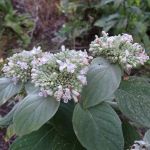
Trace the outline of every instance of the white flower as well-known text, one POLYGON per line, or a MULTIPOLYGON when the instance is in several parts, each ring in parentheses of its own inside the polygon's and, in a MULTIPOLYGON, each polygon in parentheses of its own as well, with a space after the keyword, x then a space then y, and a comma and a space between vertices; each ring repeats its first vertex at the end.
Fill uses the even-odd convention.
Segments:
POLYGON ((67 66, 66 62, 63 62, 59 60, 57 60, 57 63, 60 65, 59 68, 60 71, 63 71, 67 66))
POLYGON ((48 95, 47 91, 45 90, 41 90, 41 92, 39 92, 39 96, 43 97, 47 97, 48 95))
POLYGON ((28 69, 28 64, 25 62, 18 61, 17 63, 20 67, 22 69, 26 69, 24 70, 28 69))
POLYGON ((76 103, 80 100, 78 98, 80 95, 80 93, 76 92, 78 91, 72 90, 72 94, 73 98, 76 103))
POLYGON ((71 94, 71 93, 70 89, 66 88, 64 91, 64 95, 63 93, 62 98, 64 102, 64 103, 68 103, 68 101, 72 99, 71 94))
POLYGON ((98 38, 98 37, 93 41, 91 42, 89 50, 94 57, 100 56, 105 58, 112 62, 113 63, 119 63, 125 71, 127 70, 131 70, 131 68, 136 67, 139 65, 143 65, 149 58, 146 54, 144 50, 141 45, 137 43, 133 43, 133 40, 132 35, 126 34, 119 35, 115 36, 110 36, 110 37, 104 32, 103 31, 103 36, 98 38))
POLYGON ((37 65, 37 62, 32 63, 33 59, 39 57, 42 53, 41 49, 40 47, 36 48, 34 46, 33 50, 29 51, 27 51, 23 50, 22 52, 14 54, 12 57, 8 58, 8 64, 5 64, 2 70, 3 70, 4 73, 6 77, 13 78, 17 78, 18 81, 25 82, 30 79, 31 75, 32 64, 33 65, 37 65))
POLYGON ((60 101, 63 95, 63 90, 61 86, 59 86, 58 89, 59 90, 54 93, 54 98, 55 96, 56 100, 60 101))
POLYGON ((78 97, 80 94, 80 93, 74 90, 72 90, 72 93, 76 96, 78 97))
POLYGON ((132 35, 127 34, 123 34, 121 37, 121 41, 126 42, 133 42, 133 38, 132 35))
POLYGON ((66 60, 66 62, 63 62, 59 60, 57 60, 57 62, 60 66, 59 65, 59 70, 62 71, 66 68, 67 68, 67 71, 71 73, 73 73, 75 71, 76 67, 76 65, 72 63, 71 64, 69 60, 66 60))
POLYGON ((32 81, 35 85, 41 89, 40 95, 47 96, 47 95, 52 96, 58 101, 62 101, 61 100, 65 103, 66 103, 71 100, 74 99, 75 102, 77 102, 80 94, 79 94, 82 90, 83 85, 85 85, 87 81, 86 80, 86 74, 88 70, 89 61, 89 57, 86 52, 71 50, 66 49, 66 50, 52 55, 51 53, 45 53, 36 58, 35 56, 33 63, 35 64, 32 66, 31 75, 32 81))
POLYGON ((67 60, 66 61, 66 66, 67 64, 66 68, 67 66, 67 71, 71 73, 73 73, 77 67, 76 66, 75 64, 69 62, 71 61, 67 60))
POLYGON ((44 57, 43 56, 40 60, 40 61, 41 64, 45 64, 49 59, 50 58, 44 57))
POLYGON ((102 35, 105 36, 109 36, 107 35, 109 34, 104 31, 102 31, 102 35))
POLYGON ((150 144, 149 144, 142 140, 138 141, 135 141, 133 145, 132 145, 130 150, 149 150, 150 146, 150 144))
POLYGON ((87 83, 86 77, 83 75, 78 75, 77 77, 81 82, 83 85, 86 85, 87 83))
POLYGON ((16 85, 19 80, 17 77, 13 77, 12 80, 15 85, 16 85))
POLYGON ((80 74, 83 75, 87 74, 87 73, 89 69, 89 67, 84 67, 81 71, 80 69, 80 74))
POLYGON ((130 54, 128 50, 125 50, 125 55, 127 58, 130 54))
POLYGON ((40 46, 36 47, 38 48, 34 47, 33 48, 31 51, 31 54, 35 55, 36 54, 43 52, 42 51, 40 46))
POLYGON ((144 65, 144 64, 148 59, 149 61, 149 56, 146 55, 145 51, 139 53, 137 58, 138 58, 141 64, 144 65))
POLYGON ((61 47, 62 52, 63 51, 65 51, 65 46, 63 44, 61 47))

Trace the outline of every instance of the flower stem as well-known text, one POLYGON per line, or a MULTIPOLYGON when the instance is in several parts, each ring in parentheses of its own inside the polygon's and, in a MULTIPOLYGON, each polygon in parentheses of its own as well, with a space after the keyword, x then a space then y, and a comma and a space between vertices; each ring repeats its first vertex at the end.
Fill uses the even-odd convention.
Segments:
POLYGON ((118 105, 117 102, 107 101, 108 104, 112 106, 115 110, 120 110, 118 105))

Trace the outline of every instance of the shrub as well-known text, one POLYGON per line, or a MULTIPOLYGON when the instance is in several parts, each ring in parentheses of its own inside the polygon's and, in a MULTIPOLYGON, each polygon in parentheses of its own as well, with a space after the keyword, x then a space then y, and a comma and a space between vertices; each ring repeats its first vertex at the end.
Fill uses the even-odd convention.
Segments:
POLYGON ((68 20, 62 27, 60 31, 59 32, 61 36, 66 38, 68 40, 73 41, 78 37, 85 37, 82 35, 86 35, 88 34, 90 30, 94 29, 97 31, 94 27, 98 27, 99 31, 103 30, 107 32, 109 31, 112 35, 118 34, 119 33, 123 33, 127 32, 132 34, 136 42, 143 43, 146 49, 149 50, 150 48, 150 41, 148 33, 149 33, 150 15, 149 11, 150 7, 150 5, 149 0, 102 0, 84 1, 74 0, 76 1, 68 0, 62 0, 60 6, 61 9, 63 13, 67 16, 68 20))
POLYGON ((148 148, 150 144, 150 134, 148 129, 143 140, 135 128, 144 127, 150 128, 150 81, 148 78, 132 76, 133 77, 123 78, 125 72, 129 72, 129 70, 145 63, 149 58, 140 44, 134 43, 131 35, 125 34, 109 37, 107 33, 103 32, 103 36, 98 38, 91 42, 89 51, 93 57, 89 56, 86 51, 82 51, 68 50, 63 47, 61 52, 54 54, 47 52, 42 52, 39 46, 30 51, 24 51, 14 55, 8 59, 8 63, 3 67, 4 77, 0 78, 0 104, 4 103, 16 95, 21 94, 24 98, 20 100, 6 116, 0 119, 0 127, 11 126, 18 137, 15 142, 11 145, 10 149, 24 149, 28 150, 33 149, 61 149, 65 150, 69 149, 108 150, 121 150, 129 148, 132 149, 148 148))

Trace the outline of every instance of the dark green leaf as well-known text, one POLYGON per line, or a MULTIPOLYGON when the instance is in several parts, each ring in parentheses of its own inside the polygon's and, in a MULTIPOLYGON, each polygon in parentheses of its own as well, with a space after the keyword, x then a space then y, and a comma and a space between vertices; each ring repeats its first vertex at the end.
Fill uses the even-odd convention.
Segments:
POLYGON ((74 111, 73 118, 73 125, 75 133, 81 143, 86 149, 91 150, 101 150, 99 149, 106 150, 123 150, 123 146, 124 144, 122 130, 121 126, 121 122, 118 116, 114 110, 108 105, 104 103, 101 104, 94 107, 88 108, 90 109, 83 110, 80 104, 77 104, 74 111))
POLYGON ((102 17, 102 18, 97 20, 94 24, 94 25, 99 27, 103 27, 103 28, 106 32, 109 31, 113 26, 114 28, 114 26, 117 22, 117 20, 119 16, 119 14, 117 13, 115 14, 113 14, 108 16, 102 17))
POLYGON ((70 139, 68 140, 72 140, 76 139, 76 137, 73 129, 72 122, 72 117, 75 103, 74 105, 74 102, 70 102, 66 104, 62 103, 61 103, 59 108, 57 112, 53 118, 54 119, 50 120, 50 124, 51 122, 55 127, 56 129, 57 127, 57 131, 58 131, 65 136, 66 136, 70 139), (66 129, 68 130, 63 130, 66 129))
POLYGON ((101 6, 103 6, 110 3, 114 2, 116 0, 101 0, 101 6))
POLYGON ((34 84, 29 81, 25 84, 25 89, 27 93, 27 94, 31 94, 31 93, 39 91, 39 88, 34 86, 34 84))
MULTIPOLYGON (((71 142, 66 139, 66 138, 61 136, 61 133, 59 133, 54 129, 56 128, 49 126, 51 125, 45 125, 37 131, 34 132, 28 135, 26 135, 16 140, 11 146, 10 150, 84 150, 80 144, 79 144, 77 140, 71 142)), ((67 131, 67 128, 66 129, 67 131)))
POLYGON ((23 101, 21 101, 16 111, 15 112, 13 121, 15 130, 18 135, 24 135, 36 130, 37 130, 50 119, 52 118, 57 111, 59 106, 59 102, 54 99, 55 98, 49 97, 45 98, 38 95, 38 93, 28 95, 23 101))
POLYGON ((121 79, 121 71, 119 67, 119 66, 111 64, 106 60, 102 58, 96 58, 98 59, 94 59, 87 75, 87 86, 84 87, 81 96, 81 102, 84 108, 88 108, 98 104, 104 101, 112 100, 113 98, 113 96, 112 96, 116 90, 119 86, 121 79))
POLYGON ((133 141, 140 140, 140 135, 139 134, 134 127, 132 127, 129 123, 124 121, 122 126, 123 128, 123 132, 125 144, 125 149, 127 149, 135 142, 133 141))
POLYGON ((150 127, 150 83, 149 79, 146 79, 138 77, 130 77, 129 80, 123 81, 120 86, 116 93, 116 99, 120 108, 121 111, 130 119, 146 127, 150 127))
POLYGON ((12 97, 18 93, 19 93, 22 87, 21 83, 15 84, 14 83, 11 79, 7 78, 0 78, 0 105, 1 105, 11 98, 12 97))

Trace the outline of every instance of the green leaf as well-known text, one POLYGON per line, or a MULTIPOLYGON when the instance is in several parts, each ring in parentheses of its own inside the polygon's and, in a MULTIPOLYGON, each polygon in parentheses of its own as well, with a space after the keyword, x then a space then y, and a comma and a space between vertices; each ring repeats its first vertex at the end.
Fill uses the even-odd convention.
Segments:
POLYGON ((55 115, 51 121, 50 119, 50 123, 52 123, 55 127, 56 129, 57 127, 57 131, 58 131, 65 136, 69 138, 69 140, 75 140, 76 138, 73 128, 72 123, 72 117, 74 108, 74 104, 75 105, 73 101, 70 102, 66 104, 62 103, 61 103, 59 108, 56 114, 55 115), (68 130, 65 130, 66 129, 68 130))
POLYGON ((144 136, 144 140, 145 142, 150 144, 150 128, 145 134, 144 136))
POLYGON ((32 84, 31 81, 28 81, 25 85, 25 89, 27 93, 27 94, 31 94, 31 93, 39 91, 39 88, 34 86, 33 82, 32 84))
POLYGON ((16 104, 13 108, 7 115, 2 118, 0 118, 0 127, 6 127, 10 125, 10 123, 11 125, 13 121, 13 117, 16 110, 18 106, 18 104, 16 104))
POLYGON ((121 126, 121 122, 118 116, 114 110, 107 104, 103 103, 94 107, 88 108, 90 109, 83 110, 80 104, 77 104, 74 111, 73 118, 73 125, 75 133, 80 142, 86 149, 91 150, 101 150, 99 149, 108 150, 123 150, 123 146, 124 144, 122 131, 121 126))
POLYGON ((134 127, 133 127, 127 122, 123 122, 122 128, 123 126, 123 132, 125 144, 125 149, 127 149, 135 142, 133 141, 140 140, 140 135, 139 134, 134 127))
POLYGON ((22 87, 21 83, 17 84, 14 84, 12 80, 8 78, 0 78, 0 105, 4 104, 5 102, 18 93, 20 92, 18 91, 20 91, 22 87))
POLYGON ((116 24, 119 17, 119 14, 117 13, 107 16, 105 16, 100 19, 97 20, 94 24, 94 25, 99 27, 103 27, 104 30, 105 28, 106 33, 108 31, 116 25, 114 24, 116 24))
POLYGON ((16 140, 11 146, 10 150, 84 150, 77 140, 71 142, 66 139, 66 138, 61 136, 61 133, 58 133, 56 129, 55 131, 55 128, 47 124, 48 125, 45 125, 37 131, 34 132, 28 135, 26 135, 16 140))
POLYGON ((37 92, 33 94, 29 95, 28 96, 24 98, 24 100, 20 102, 19 106, 15 112, 13 121, 15 130, 18 135, 24 135, 36 130, 37 130, 50 119, 54 116, 57 111, 59 106, 59 102, 54 99, 55 98, 49 97, 40 97, 37 92))
POLYGON ((150 127, 150 80, 148 79, 137 77, 130 77, 129 80, 123 81, 120 86, 115 95, 116 95, 116 99, 120 108, 120 109, 128 118, 137 123, 146 127, 150 127))
POLYGON ((112 100, 113 98, 113 96, 112 96, 116 90, 119 86, 121 79, 121 71, 119 67, 119 66, 111 64, 106 60, 103 58, 98 58, 93 60, 92 65, 91 65, 87 75, 87 86, 84 87, 82 92, 81 95, 81 102, 84 108, 88 108, 98 104, 104 101, 112 100))
POLYGON ((101 6, 102 6, 106 5, 115 1, 116 0, 101 0, 101 6))

